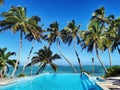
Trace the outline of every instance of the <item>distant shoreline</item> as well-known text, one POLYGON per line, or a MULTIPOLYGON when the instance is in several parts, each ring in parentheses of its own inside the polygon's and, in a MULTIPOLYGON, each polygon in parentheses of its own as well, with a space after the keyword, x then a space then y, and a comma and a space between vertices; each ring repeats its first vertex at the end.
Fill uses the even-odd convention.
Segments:
MULTIPOLYGON (((93 66, 89 64, 87 64, 89 65, 85 64, 87 65, 81 65, 84 66, 93 66)), ((56 65, 59 66, 70 66, 68 65, 56 65)), ((96 66, 102 66, 100 65, 93 65, 96 66)), ((72 65, 75 66, 80 66, 78 65, 72 65)), ((18 65, 21 66, 25 66, 23 65, 18 65)), ((37 66, 39 65, 35 65, 33 66, 37 66)), ((104 66, 108 66, 110 65, 106 65, 104 66)), ((113 66, 115 66, 114 64, 113 66)))

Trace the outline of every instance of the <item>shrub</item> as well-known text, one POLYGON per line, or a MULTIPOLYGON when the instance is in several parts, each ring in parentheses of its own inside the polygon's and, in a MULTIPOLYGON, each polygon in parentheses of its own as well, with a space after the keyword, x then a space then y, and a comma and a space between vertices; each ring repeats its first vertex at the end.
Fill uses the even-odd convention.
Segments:
POLYGON ((9 76, 5 75, 2 77, 6 78, 9 76))
POLYGON ((84 72, 88 74, 89 76, 90 74, 90 72, 86 71, 87 70, 82 70, 82 72, 84 72))
POLYGON ((120 74, 120 66, 112 66, 112 67, 107 69, 108 71, 108 73, 105 73, 105 77, 115 76, 119 76, 120 74))
POLYGON ((19 74, 18 77, 23 77, 27 76, 23 73, 21 74, 19 74))

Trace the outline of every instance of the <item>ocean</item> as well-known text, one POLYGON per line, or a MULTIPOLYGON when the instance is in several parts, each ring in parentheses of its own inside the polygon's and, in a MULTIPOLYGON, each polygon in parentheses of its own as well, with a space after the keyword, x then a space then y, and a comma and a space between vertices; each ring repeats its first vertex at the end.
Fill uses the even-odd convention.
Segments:
MULTIPOLYGON (((82 67, 83 71, 84 71, 90 74, 90 75, 97 76, 103 76, 105 73, 102 67, 103 66, 97 65, 95 65, 94 68, 94 74, 93 71, 93 67, 90 65, 83 65, 82 67)), ((56 73, 74 73, 74 72, 70 66, 63 66, 59 65, 56 73)), ((25 73, 27 75, 35 75, 37 71, 39 68, 39 66, 31 66, 33 67, 29 67, 25 68, 24 74, 25 73)), ((44 73, 47 72, 53 73, 54 72, 50 66, 47 66, 43 71, 44 73)), ((19 66, 19 67, 16 72, 15 75, 15 76, 19 76, 17 75, 21 74, 23 66, 19 66)), ((13 70, 12 66, 9 71, 8 76, 10 76, 13 70)), ((75 68, 76 68, 79 73, 80 71, 79 66, 75 66, 75 68)))

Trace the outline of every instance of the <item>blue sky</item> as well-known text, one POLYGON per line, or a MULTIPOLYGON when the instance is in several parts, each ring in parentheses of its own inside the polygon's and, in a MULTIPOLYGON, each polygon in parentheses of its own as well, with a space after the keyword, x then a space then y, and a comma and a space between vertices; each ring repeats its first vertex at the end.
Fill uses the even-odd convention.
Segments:
MULTIPOLYGON (((5 1, 4 5, 0 7, 0 13, 4 11, 8 11, 9 10, 11 6, 23 6, 27 8, 27 13, 28 17, 34 16, 35 15, 39 15, 37 16, 41 17, 41 22, 38 24, 44 24, 43 28, 45 29, 50 26, 49 25, 49 24, 57 20, 60 26, 60 29, 64 28, 67 25, 68 21, 75 20, 77 24, 81 24, 81 30, 86 30, 93 11, 101 6, 104 6, 106 10, 106 16, 114 13, 115 17, 119 17, 120 15, 120 1, 118 0, 5 0, 5 1)), ((7 47, 8 49, 8 51, 13 51, 17 53, 18 52, 19 44, 19 33, 13 34, 12 32, 8 31, 7 32, 1 33, 0 36, 0 47, 7 47)), ((85 50, 81 52, 81 47, 77 45, 77 49, 79 53, 80 59, 81 57, 81 62, 83 65, 90 64, 91 64, 91 58, 94 57, 95 59, 95 65, 100 64, 97 59, 96 56, 95 52, 91 53, 91 54, 86 52, 88 51, 85 50)), ((77 64, 77 60, 74 53, 73 46, 72 44, 69 48, 67 45, 61 44, 62 51, 64 54, 64 55, 68 57, 73 64, 77 64)), ((21 64, 23 64, 27 57, 30 49, 31 47, 31 43, 26 40, 23 40, 23 47, 21 57, 21 64)), ((109 65, 108 53, 106 52, 100 52, 101 57, 103 61, 105 64, 109 65)), ((113 64, 119 64, 119 59, 118 59, 120 56, 116 50, 114 53, 112 53, 113 64)), ((41 48, 45 45, 47 45, 47 43, 46 42, 42 42, 42 44, 36 42, 35 45, 34 52, 41 48)), ((55 44, 53 44, 51 48, 55 53, 59 53, 55 44)), ((68 64, 63 60, 59 60, 55 63, 62 64, 68 64)), ((12 58, 17 58, 17 56, 16 56, 12 58)), ((34 55, 33 53, 32 56, 34 55)), ((1 17, 0 19, 2 19, 1 17)))

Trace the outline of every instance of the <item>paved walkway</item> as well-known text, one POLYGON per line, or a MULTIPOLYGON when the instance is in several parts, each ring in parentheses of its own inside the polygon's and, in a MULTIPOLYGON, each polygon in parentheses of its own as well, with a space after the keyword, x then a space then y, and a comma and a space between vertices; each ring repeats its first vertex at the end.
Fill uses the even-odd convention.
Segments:
POLYGON ((0 86, 2 86, 12 83, 17 82, 16 78, 0 78, 0 86))
POLYGON ((106 78, 106 82, 101 82, 99 83, 107 87, 111 90, 120 90, 120 76, 116 76, 118 77, 110 77, 106 78))

